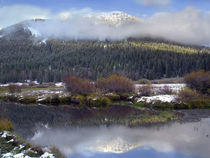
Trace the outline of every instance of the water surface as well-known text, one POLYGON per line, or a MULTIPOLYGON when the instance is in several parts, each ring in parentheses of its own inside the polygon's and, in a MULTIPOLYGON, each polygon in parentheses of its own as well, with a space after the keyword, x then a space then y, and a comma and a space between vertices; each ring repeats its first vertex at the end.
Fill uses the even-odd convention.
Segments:
POLYGON ((120 126, 110 127, 104 127, 66 128, 52 129, 48 128, 40 129, 34 136, 31 141, 36 144, 46 146, 55 146, 59 148, 67 157, 72 158, 141 158, 210 158, 210 118, 204 119, 198 122, 186 123, 174 123, 169 125, 148 127, 136 128, 129 128, 120 126))

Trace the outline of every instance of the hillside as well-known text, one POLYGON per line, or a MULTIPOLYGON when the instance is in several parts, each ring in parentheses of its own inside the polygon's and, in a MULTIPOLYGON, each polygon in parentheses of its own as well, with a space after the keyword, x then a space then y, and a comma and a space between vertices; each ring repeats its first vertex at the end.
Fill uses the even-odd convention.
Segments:
MULTIPOLYGON (((23 81, 27 79, 34 80, 41 82, 61 81, 64 75, 75 74, 82 77, 86 77, 93 80, 114 73, 116 73, 127 76, 135 80, 142 78, 155 79, 166 77, 173 77, 182 76, 189 72, 201 69, 210 70, 210 50, 208 47, 187 45, 172 42, 162 39, 142 38, 138 39, 131 38, 118 41, 104 40, 106 41, 92 40, 74 40, 47 38, 43 37, 38 31, 30 26, 30 22, 37 23, 37 22, 41 23, 46 20, 37 19, 39 20, 27 21, 11 26, 0 31, 0 83, 23 81)), ((115 15, 119 20, 119 15, 115 15)))

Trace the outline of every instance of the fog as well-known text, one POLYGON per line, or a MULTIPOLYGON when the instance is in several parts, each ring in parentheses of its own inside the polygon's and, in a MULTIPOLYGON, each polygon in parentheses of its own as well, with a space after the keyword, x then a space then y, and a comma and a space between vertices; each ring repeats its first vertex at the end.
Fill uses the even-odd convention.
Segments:
MULTIPOLYGON (((200 122, 182 124, 176 123, 160 127, 157 126, 148 128, 134 128, 134 129, 123 127, 113 127, 105 128, 107 127, 83 128, 74 128, 44 129, 39 129, 34 136, 30 141, 33 143, 44 146, 55 146, 59 148, 66 156, 72 156, 78 154, 82 155, 82 157, 86 157, 90 156, 89 154, 93 155, 97 152, 107 153, 125 153, 136 148, 144 149, 151 148, 159 152, 164 153, 175 152, 192 155, 198 157, 207 158, 210 154, 209 148, 210 144, 210 138, 209 140, 210 130, 210 119, 205 119, 200 122)), ((136 156, 139 157, 138 153, 136 156)))
POLYGON ((109 24, 107 24, 94 17, 85 17, 81 15, 75 15, 69 19, 61 20, 48 20, 44 22, 32 22, 28 25, 36 30, 38 30, 42 36, 50 38, 60 39, 64 39, 69 40, 67 39, 82 40, 99 40, 103 41, 107 39, 112 40, 119 40, 126 39, 126 38, 138 36, 136 30, 139 26, 139 24, 132 24, 130 25, 128 24, 120 26, 116 26, 109 24))
MULTIPOLYGON (((136 37, 140 38, 145 37, 162 38, 182 43, 191 44, 210 45, 210 15, 199 10, 193 7, 189 7, 181 11, 172 13, 158 13, 146 18, 140 18, 136 21, 127 23, 126 22, 120 25, 114 25, 110 23, 105 22, 97 17, 99 13, 92 13, 91 15, 77 14, 73 14, 72 16, 68 16, 63 19, 56 18, 42 22, 32 22, 28 25, 36 30, 38 30, 42 36, 49 38, 64 39, 83 39, 102 40, 102 41, 107 39, 112 40, 121 40, 126 39, 129 37, 136 37)), ((65 15, 71 15, 70 13, 65 15)))

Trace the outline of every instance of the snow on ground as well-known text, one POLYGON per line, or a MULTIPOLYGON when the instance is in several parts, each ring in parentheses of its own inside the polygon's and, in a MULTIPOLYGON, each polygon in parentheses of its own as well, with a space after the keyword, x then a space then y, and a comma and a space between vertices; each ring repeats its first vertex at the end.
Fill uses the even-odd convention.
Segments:
POLYGON ((9 153, 4 154, 2 155, 3 157, 1 158, 12 158, 13 156, 13 154, 9 152, 9 153))
POLYGON ((29 86, 29 83, 32 83, 36 85, 39 85, 38 81, 33 81, 27 80, 27 82, 23 83, 20 82, 12 83, 13 82, 5 84, 0 84, 0 87, 6 87, 12 84, 12 85, 23 86, 29 86))
POLYGON ((4 133, 0 133, 0 134, 2 138, 7 138, 5 137, 10 136, 8 132, 6 131, 2 132, 4 133))
MULTIPOLYGON (((173 93, 177 93, 178 92, 186 86, 186 84, 154 84, 150 85, 152 86, 152 91, 156 94, 158 94, 159 90, 165 87, 167 87, 172 90, 173 93)), ((135 88, 136 92, 138 92, 138 88, 143 86, 146 84, 135 84, 135 88)))
POLYGON ((0 84, 0 87, 5 87, 9 86, 9 84, 0 84))
MULTIPOLYGON (((30 149, 32 148, 24 149, 25 146, 21 144, 18 145, 14 145, 12 149, 9 150, 9 152, 2 154, 0 151, 0 157, 3 158, 32 158, 26 154, 30 151, 35 153, 37 152, 30 149)), ((5 142, 8 144, 9 144, 13 143, 16 138, 16 136, 11 134, 10 132, 4 131, 5 132, 1 132, 0 135, 1 138, 3 138, 5 139, 1 141, 4 141, 9 138, 6 137, 10 136, 14 138, 14 139, 10 139, 12 140, 5 142)), ((40 156, 38 157, 41 158, 55 158, 55 156, 54 155, 49 152, 51 151, 46 151, 40 156)), ((32 157, 34 158, 38 158, 37 155, 36 157, 32 157)))
POLYGON ((138 99, 137 98, 137 102, 141 102, 152 103, 156 101, 166 102, 170 103, 175 102, 176 95, 155 95, 157 96, 142 97, 138 99))
POLYGON ((58 82, 60 83, 55 83, 55 86, 58 87, 64 87, 64 83, 62 82, 58 82))
POLYGON ((53 156, 54 155, 47 152, 46 151, 43 155, 42 154, 40 158, 56 158, 53 156))

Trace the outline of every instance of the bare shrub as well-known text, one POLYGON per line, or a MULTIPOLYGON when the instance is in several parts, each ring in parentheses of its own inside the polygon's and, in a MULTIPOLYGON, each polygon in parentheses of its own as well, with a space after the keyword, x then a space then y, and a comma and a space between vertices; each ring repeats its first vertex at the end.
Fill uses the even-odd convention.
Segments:
POLYGON ((125 77, 117 75, 111 75, 107 78, 102 78, 98 80, 97 80, 96 84, 97 88, 101 89, 104 92, 108 92, 125 93, 129 93, 134 91, 134 86, 133 82, 129 79, 125 77))
POLYGON ((41 147, 42 146, 34 146, 30 149, 36 151, 38 155, 43 155, 44 153, 41 147))
POLYGON ((20 93, 21 91, 21 86, 16 85, 14 84, 10 84, 8 87, 10 93, 20 93))
POLYGON ((56 158, 66 158, 60 151, 58 148, 54 147, 53 147, 50 149, 53 154, 56 158))
POLYGON ((71 94, 75 95, 76 94, 81 94, 86 95, 90 93, 93 93, 95 89, 94 84, 89 81, 89 80, 81 78, 75 76, 72 76, 64 78, 65 85, 68 92, 69 91, 71 94))
POLYGON ((140 87, 139 87, 138 91, 141 96, 150 96, 152 93, 152 85, 151 84, 148 84, 144 85, 140 87))
POLYGON ((185 102, 198 100, 200 98, 199 95, 196 90, 192 90, 188 88, 185 88, 181 90, 181 92, 180 90, 176 99, 178 102, 185 102))
POLYGON ((204 70, 200 70, 200 71, 193 72, 189 74, 185 75, 184 80, 189 88, 194 89, 204 94, 210 94, 210 71, 206 72, 204 70))
POLYGON ((141 79, 140 79, 136 82, 139 84, 151 84, 151 81, 147 79, 143 78, 141 79))

